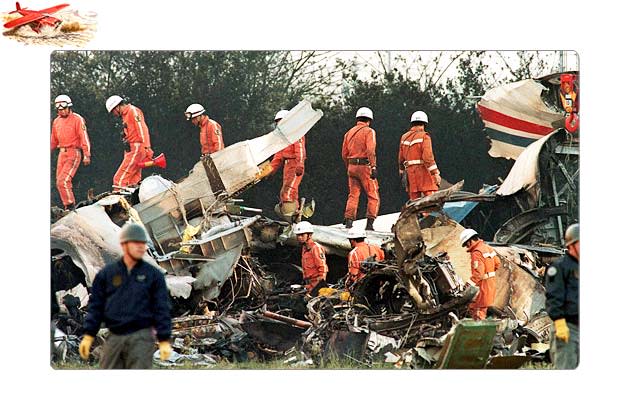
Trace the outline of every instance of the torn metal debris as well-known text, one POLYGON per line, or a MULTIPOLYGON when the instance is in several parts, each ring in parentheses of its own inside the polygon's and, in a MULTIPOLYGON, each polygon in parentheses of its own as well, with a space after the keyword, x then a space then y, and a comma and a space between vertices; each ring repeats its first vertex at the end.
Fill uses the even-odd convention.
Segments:
MULTIPOLYGON (((349 247, 346 229, 340 226, 314 226, 314 239, 326 249, 329 268, 328 286, 317 296, 307 296, 299 265, 299 248, 289 222, 267 219, 254 209, 238 205, 238 214, 232 212, 237 194, 255 184, 260 167, 271 154, 300 137, 322 114, 301 103, 270 134, 231 146, 199 161, 184 180, 176 183, 157 177, 146 178, 138 188, 126 193, 101 196, 58 219, 51 227, 51 265, 53 286, 63 304, 55 323, 60 332, 57 347, 60 358, 76 351, 77 338, 82 334, 82 319, 93 278, 103 265, 120 257, 117 232, 128 219, 145 225, 152 241, 145 259, 165 272, 173 304, 173 355, 161 365, 193 364, 203 366, 251 361, 284 360, 289 366, 318 366, 334 360, 350 360, 362 367, 388 363, 400 368, 506 368, 519 366, 530 360, 544 360, 551 322, 544 312, 544 289, 540 278, 546 262, 536 249, 510 245, 496 246, 502 264, 496 274, 497 290, 489 321, 477 322, 466 319, 469 304, 479 291, 470 281, 470 256, 457 239, 464 228, 458 222, 472 210, 471 204, 495 202, 495 185, 475 194, 462 191, 463 181, 423 198, 408 202, 399 214, 382 216, 365 240, 385 250, 384 261, 365 260, 361 265, 366 276, 350 291, 343 290, 349 247)), ((92 357, 98 359, 98 348, 107 332, 102 330, 92 357)), ((516 223, 521 231, 529 223, 516 223)))

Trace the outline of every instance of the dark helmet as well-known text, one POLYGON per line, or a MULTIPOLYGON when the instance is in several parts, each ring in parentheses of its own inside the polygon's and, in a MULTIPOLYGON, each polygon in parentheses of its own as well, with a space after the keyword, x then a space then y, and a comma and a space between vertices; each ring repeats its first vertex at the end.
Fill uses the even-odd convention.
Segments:
POLYGON ((120 242, 123 243, 131 241, 142 242, 149 242, 148 234, 143 226, 139 224, 131 222, 124 225, 120 233, 120 242))

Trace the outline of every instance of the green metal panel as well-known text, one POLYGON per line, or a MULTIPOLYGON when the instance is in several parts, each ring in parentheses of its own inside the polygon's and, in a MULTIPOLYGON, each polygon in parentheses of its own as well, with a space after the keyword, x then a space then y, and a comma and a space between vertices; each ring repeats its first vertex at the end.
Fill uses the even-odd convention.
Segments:
POLYGON ((437 364, 437 368, 444 369, 479 369, 484 368, 493 345, 493 339, 496 333, 496 321, 484 321, 462 320, 456 327, 453 334, 448 337, 445 344, 437 364))

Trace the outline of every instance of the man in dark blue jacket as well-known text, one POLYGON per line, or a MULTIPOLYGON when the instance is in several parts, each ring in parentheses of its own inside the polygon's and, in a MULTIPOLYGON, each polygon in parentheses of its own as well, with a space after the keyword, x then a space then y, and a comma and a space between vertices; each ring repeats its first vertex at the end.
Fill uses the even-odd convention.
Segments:
POLYGON ((567 253, 549 266, 546 272, 546 311, 554 323, 551 330, 551 356, 554 367, 558 369, 575 369, 579 363, 579 254, 580 250, 579 243, 579 224, 573 224, 567 228, 565 235, 565 241, 567 248, 567 253))
POLYGON ((85 334, 80 345, 79 351, 82 358, 87 359, 94 339, 103 321, 110 332, 100 360, 100 367, 106 369, 148 369, 152 367, 152 357, 155 347, 155 340, 152 329, 154 328, 159 342, 160 357, 163 361, 170 356, 171 350, 170 342, 171 330, 170 303, 164 276, 157 268, 142 260, 147 248, 148 234, 140 224, 128 223, 121 229, 120 240, 124 255, 121 259, 107 265, 97 273, 92 286, 87 314, 84 324, 85 334))

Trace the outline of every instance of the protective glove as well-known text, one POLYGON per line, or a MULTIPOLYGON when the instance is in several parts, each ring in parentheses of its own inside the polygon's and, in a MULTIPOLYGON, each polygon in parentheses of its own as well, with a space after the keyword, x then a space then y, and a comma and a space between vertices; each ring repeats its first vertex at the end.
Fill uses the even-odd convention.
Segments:
POLYGON ((296 167, 295 172, 296 176, 302 176, 304 172, 304 166, 302 165, 296 167))
POLYGON ((165 340, 166 341, 160 341, 159 344, 160 359, 163 361, 167 360, 170 356, 172 351, 172 348, 169 341, 165 340))
POLYGON ((271 164, 267 161, 265 162, 259 166, 259 171, 254 178, 258 181, 266 177, 275 173, 275 171, 271 164))
POLYGON ((433 177, 435 184, 439 187, 441 183, 441 177, 439 173, 436 173, 433 177))
POLYGON ((377 177, 377 169, 376 167, 372 167, 371 169, 370 178, 372 179, 376 179, 377 177))
POLYGON ((82 340, 79 346, 79 353, 82 359, 86 360, 89 358, 90 350, 92 344, 94 340, 94 337, 86 334, 87 335, 84 335, 82 340))
POLYGON ((554 325, 556 330, 555 334, 558 339, 563 341, 567 344, 569 342, 570 332, 568 327, 564 318, 560 319, 558 319, 554 321, 554 325))

